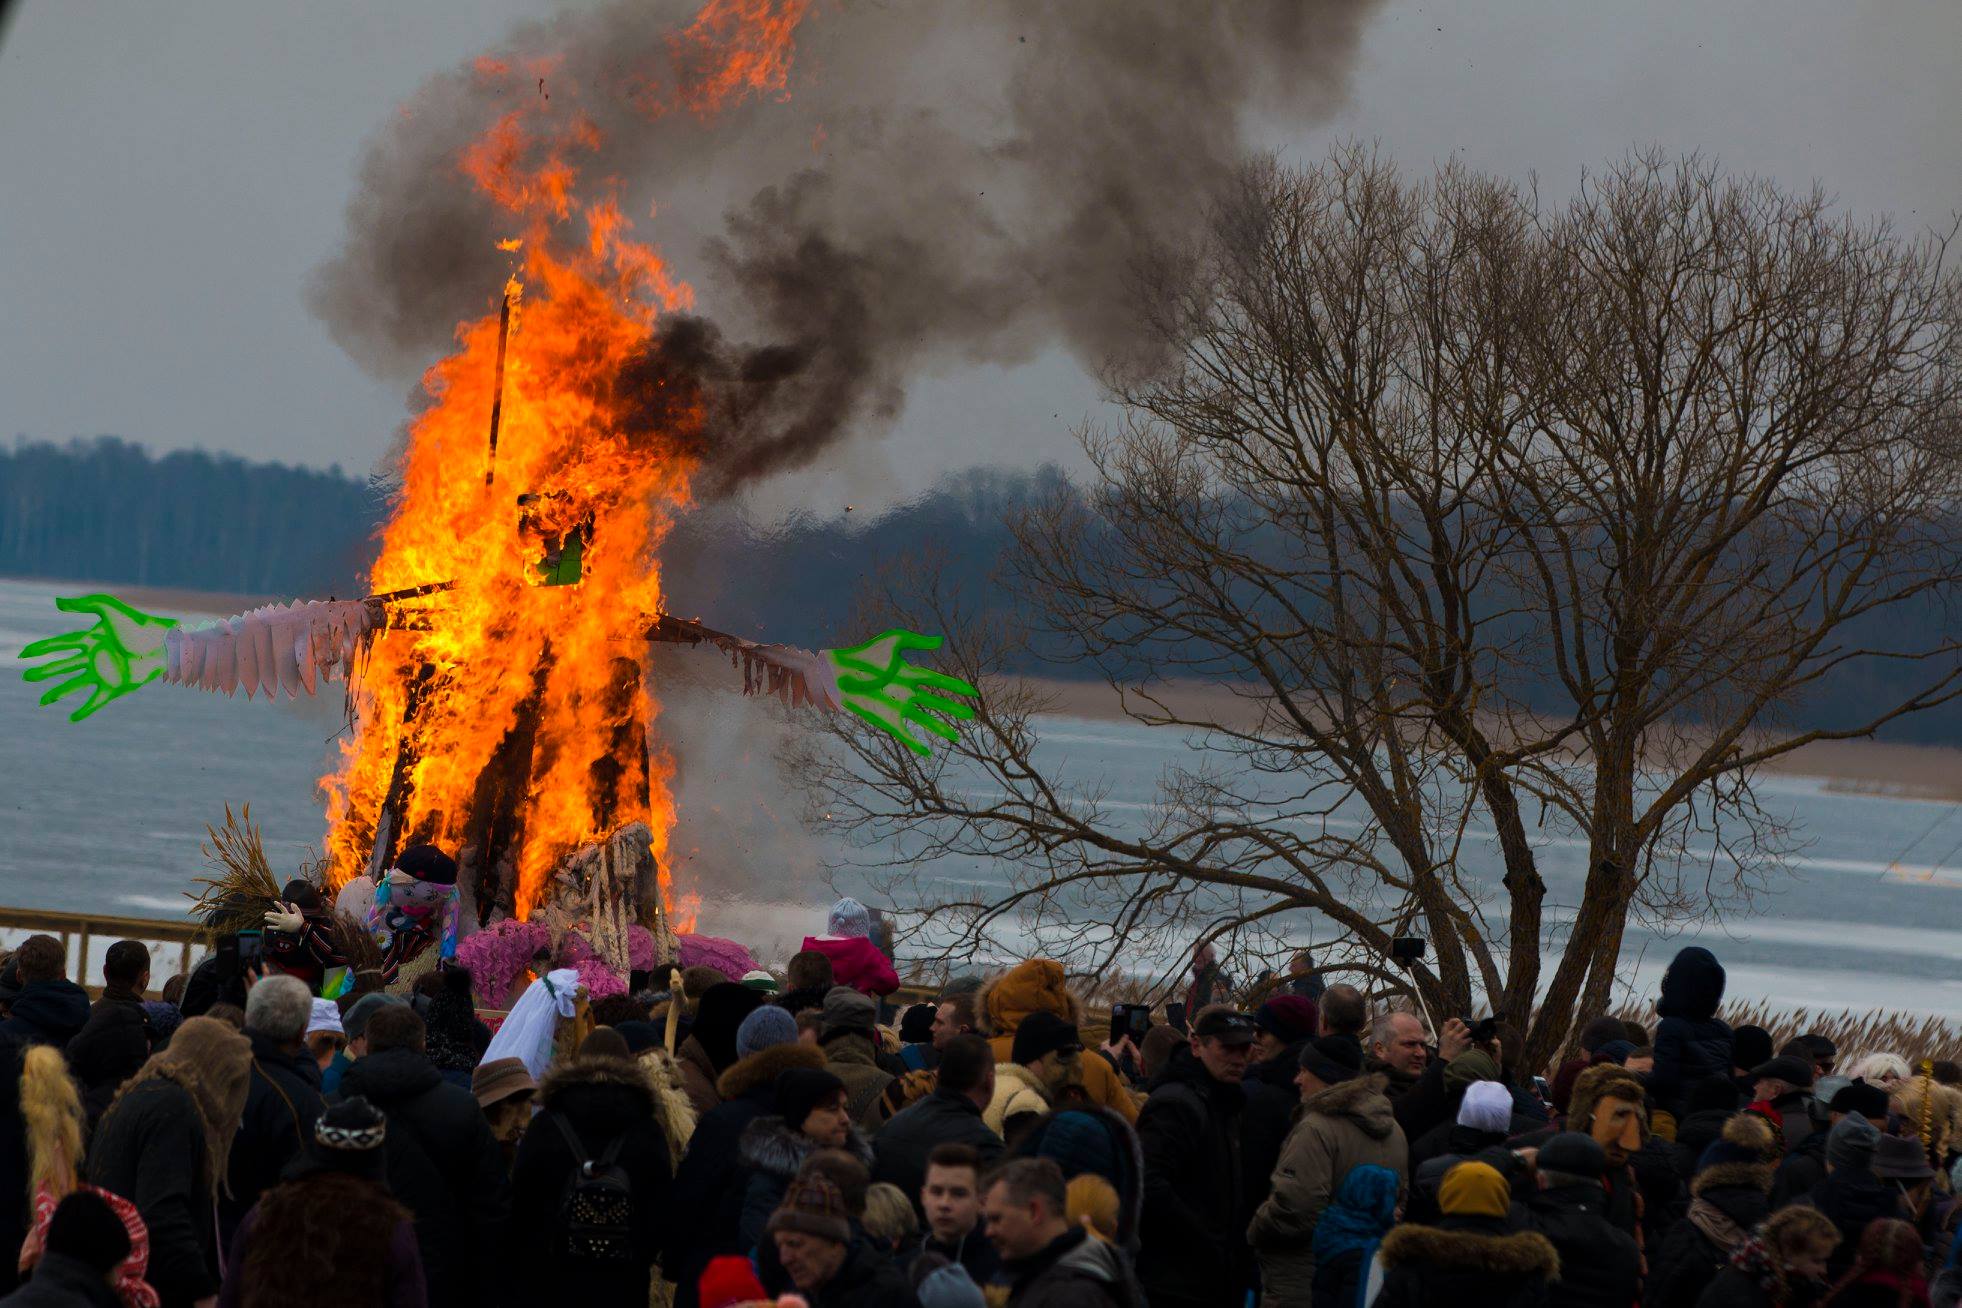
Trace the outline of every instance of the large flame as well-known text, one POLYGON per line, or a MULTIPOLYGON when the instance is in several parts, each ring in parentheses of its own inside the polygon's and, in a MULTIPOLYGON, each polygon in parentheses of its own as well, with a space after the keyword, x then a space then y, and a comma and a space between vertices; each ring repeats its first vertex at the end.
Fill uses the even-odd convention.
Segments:
MULTIPOLYGON (((638 241, 605 183, 581 181, 579 161, 600 144, 597 128, 576 110, 578 95, 523 94, 554 69, 482 59, 473 75, 511 83, 513 105, 465 151, 451 184, 475 186, 512 215, 513 282, 504 290, 511 315, 494 471, 487 442, 498 383, 500 312, 458 326, 459 350, 424 376, 432 405, 412 421, 399 498, 368 581, 376 594, 451 582, 448 589, 398 611, 404 626, 378 635, 356 686, 357 728, 344 743, 339 769, 327 779, 331 876, 340 885, 367 866, 390 787, 406 795, 397 840, 427 840, 461 852, 488 767, 522 716, 537 722, 522 780, 515 913, 528 916, 560 858, 628 821, 647 822, 667 886, 666 841, 675 817, 666 754, 654 750, 647 789, 619 785, 608 756, 645 749, 635 725, 652 723, 659 708, 640 677, 623 696, 619 660, 643 661, 646 624, 663 597, 655 550, 674 514, 688 504, 692 463, 677 451, 701 416, 685 395, 629 398, 620 377, 649 351, 659 314, 690 305, 693 295, 652 246, 638 241), (534 585, 539 536, 573 528, 590 512, 593 528, 578 586, 534 585), (529 530, 521 530, 518 495, 532 495, 529 530), (419 677, 427 689, 411 714, 419 677)), ((794 32, 809 0, 712 0, 671 42, 676 72, 655 112, 679 106, 703 117, 743 95, 784 93, 794 32)))

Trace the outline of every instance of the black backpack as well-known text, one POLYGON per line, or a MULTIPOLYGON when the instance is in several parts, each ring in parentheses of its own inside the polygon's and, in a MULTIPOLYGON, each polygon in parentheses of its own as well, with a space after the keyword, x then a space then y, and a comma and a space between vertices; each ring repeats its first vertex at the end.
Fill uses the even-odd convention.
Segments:
POLYGON ((572 1154, 576 1166, 567 1183, 561 1206, 561 1225, 564 1232, 562 1252, 572 1259, 600 1262, 631 1262, 634 1258, 632 1231, 633 1192, 630 1178, 618 1160, 625 1141, 624 1133, 610 1141, 597 1160, 588 1158, 575 1130, 561 1113, 550 1113, 572 1154))

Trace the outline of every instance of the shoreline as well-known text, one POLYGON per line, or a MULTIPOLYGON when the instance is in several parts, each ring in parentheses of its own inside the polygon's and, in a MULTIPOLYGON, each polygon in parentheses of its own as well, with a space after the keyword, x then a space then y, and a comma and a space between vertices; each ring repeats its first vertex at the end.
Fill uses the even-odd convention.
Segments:
MULTIPOLYGON (((1862 739, 1813 742, 1762 766, 1767 775, 1820 779, 1831 793, 1962 804, 1962 747, 1862 739)), ((1103 681, 1076 681, 1030 676, 1027 683, 1052 705, 1048 714, 1094 722, 1129 722, 1117 694, 1103 681)), ((1227 724, 1250 725, 1256 716, 1245 700, 1226 684, 1174 681, 1163 687, 1162 698, 1178 711, 1194 716, 1210 716, 1227 724)))

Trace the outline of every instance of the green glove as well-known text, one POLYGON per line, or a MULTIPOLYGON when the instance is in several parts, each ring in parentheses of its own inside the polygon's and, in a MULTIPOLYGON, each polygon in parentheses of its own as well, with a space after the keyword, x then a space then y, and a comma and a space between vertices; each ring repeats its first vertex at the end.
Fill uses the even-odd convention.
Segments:
POLYGON ((976 713, 972 705, 933 692, 945 692, 974 699, 980 692, 963 680, 906 663, 902 657, 907 651, 939 649, 943 638, 893 628, 855 647, 820 652, 833 666, 844 707, 874 726, 889 733, 917 755, 928 756, 931 746, 912 732, 911 726, 949 742, 957 738, 957 729, 942 718, 960 721, 972 719, 976 713))
POLYGON ((39 702, 46 706, 78 690, 88 690, 88 699, 69 716, 77 723, 113 700, 134 691, 164 675, 164 634, 179 624, 174 619, 144 613, 109 595, 96 594, 56 599, 57 608, 65 612, 94 614, 96 621, 90 628, 36 640, 25 647, 18 657, 27 659, 56 656, 50 661, 31 668, 22 675, 28 683, 62 679, 43 693, 39 702))

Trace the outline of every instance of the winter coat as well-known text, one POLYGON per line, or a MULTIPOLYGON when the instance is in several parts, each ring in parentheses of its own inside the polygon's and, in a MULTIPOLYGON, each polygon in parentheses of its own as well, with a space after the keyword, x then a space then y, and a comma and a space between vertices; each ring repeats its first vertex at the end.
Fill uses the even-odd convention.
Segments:
POLYGON ((1246 1222, 1241 1135, 1245 1096, 1240 1084, 1216 1081, 1188 1048, 1177 1049, 1157 1079, 1136 1124, 1146 1168, 1138 1275, 1153 1308, 1177 1308, 1181 1305, 1223 1305, 1234 1308, 1241 1304, 1252 1277, 1244 1237, 1246 1222))
MULTIPOLYGON (((383 1260, 382 1280, 387 1297, 384 1301, 362 1300, 376 1308, 428 1308, 427 1287, 412 1222, 400 1219, 393 1223, 384 1248, 378 1238, 361 1249, 363 1258, 383 1260)), ((257 1205, 242 1218, 233 1241, 227 1247, 227 1268, 217 1308, 246 1308, 247 1261, 257 1240, 278 1238, 264 1232, 265 1206, 257 1205)), ((345 1211, 336 1205, 367 1204, 379 1191, 375 1186, 348 1176, 317 1173, 288 1183, 304 1187, 308 1203, 322 1205, 330 1212, 345 1211)), ((315 1302, 347 1303, 346 1297, 322 1294, 315 1302)), ((379 1225, 370 1209, 366 1225, 379 1225)), ((260 1308, 263 1297, 249 1307, 260 1308)))
POLYGON ((62 1049, 86 1026, 90 1017, 90 1002, 85 991, 73 981, 58 979, 28 983, 12 1002, 10 1015, 0 1023, 0 1036, 10 1037, 25 1044, 51 1044, 62 1049))
MULTIPOLYGON (((1024 1018, 1034 1011, 1048 1011, 1081 1028, 1081 1012, 1077 1000, 1064 984, 1065 975, 1060 963, 1046 958, 1025 961, 983 986, 976 996, 976 1011, 982 1033, 989 1037, 998 1067, 1013 1062, 1013 1037, 1024 1018)), ((1122 1114, 1128 1123, 1137 1124, 1140 1106, 1113 1067, 1101 1057, 1085 1057, 1081 1060, 1084 1095, 1088 1101, 1122 1114)))
POLYGON ((1392 1229, 1379 1248, 1386 1274, 1373 1308, 1445 1308, 1474 1305, 1484 1308, 1520 1308, 1547 1303, 1548 1285, 1560 1272, 1560 1258, 1546 1237, 1534 1231, 1507 1232, 1504 1219, 1445 1217, 1435 1226, 1405 1224, 1392 1229))
MULTIPOLYGON (((24 1047, 16 1042, 0 1040, 0 1248, 19 1251, 29 1228, 28 1185, 29 1167, 26 1134, 20 1099, 24 1047)), ((21 1282, 15 1257, 0 1258, 0 1294, 11 1290, 21 1282)))
POLYGON ((1757 1274, 1727 1264, 1717 1275, 1695 1303, 1695 1308, 1806 1308, 1819 1302, 1823 1296, 1819 1285, 1807 1283, 1791 1284, 1783 1298, 1776 1298, 1763 1287, 1757 1274))
POLYGON ((365 1097, 386 1116, 387 1180, 394 1197, 413 1213, 432 1308, 475 1308, 498 1297, 500 1269, 504 1266, 504 1238, 511 1207, 511 1188, 498 1144, 473 1095, 448 1083, 425 1055, 404 1047, 367 1055, 348 1068, 341 1081, 342 1098, 365 1097))
POLYGON ((1039 1116, 1050 1112, 1051 1100, 1048 1090, 1029 1068, 1013 1063, 997 1063, 995 1088, 990 1102, 982 1114, 986 1128, 1005 1141, 1010 1133, 1010 1123, 1026 1115, 1039 1116))
POLYGON ((928 1232, 920 1247, 920 1254, 932 1253, 962 1266, 976 1285, 985 1287, 994 1283, 1002 1277, 1002 1264, 998 1251, 986 1237, 982 1222, 978 1221, 967 1235, 956 1241, 943 1242, 936 1239, 928 1232))
POLYGON ((1436 1128, 1410 1143, 1409 1155, 1413 1172, 1427 1172, 1433 1162, 1448 1160, 1452 1162, 1496 1146, 1503 1146, 1509 1138, 1533 1130, 1530 1124, 1523 1129, 1492 1132, 1461 1125, 1454 1121, 1436 1128))
POLYGON ((1058 1163, 1067 1181, 1086 1173, 1098 1175, 1111 1184, 1119 1200, 1114 1242, 1133 1255, 1137 1249, 1144 1194, 1144 1159, 1137 1131, 1115 1112, 1088 1104, 1069 1103, 1030 1124, 1019 1135, 1012 1149, 1017 1157, 1048 1158, 1058 1163), (1084 1125, 1094 1125, 1101 1140, 1085 1135, 1084 1125))
POLYGON ((968 1144, 977 1150, 984 1174, 1006 1151, 1002 1138, 984 1122, 982 1110, 965 1094, 936 1091, 889 1119, 874 1139, 873 1181, 894 1183, 918 1208, 929 1155, 938 1145, 952 1143, 968 1144))
POLYGON ((1705 1149, 1721 1135, 1724 1125, 1735 1112, 1734 1108, 1697 1110, 1680 1119, 1672 1146, 1673 1159, 1679 1177, 1687 1184, 1695 1174, 1697 1165, 1705 1149))
POLYGON ((1659 1246, 1650 1249, 1644 1303, 1650 1308, 1669 1308, 1693 1304, 1727 1264, 1735 1246, 1765 1220, 1771 1210, 1762 1185, 1754 1179, 1734 1180, 1722 1174, 1713 1181, 1710 1174, 1749 1170, 1745 1164, 1723 1164, 1708 1169, 1695 1185, 1689 1213, 1669 1228, 1659 1246))
POLYGON ((30 1279, 17 1290, 0 1299, 0 1308, 121 1308, 121 1300, 100 1272, 73 1256, 46 1252, 32 1270, 30 1279))
POLYGON ((84 1106, 91 1124, 99 1120, 121 1085, 139 1071, 151 1052, 150 1024, 141 999, 132 992, 106 989, 102 998, 91 1007, 85 1025, 68 1043, 64 1052, 76 1081, 82 1090, 84 1106))
POLYGON ((711 1111, 721 1101, 716 1089, 718 1077, 710 1057, 705 1048, 695 1036, 690 1035, 679 1044, 675 1051, 675 1063, 680 1072, 683 1088, 698 1117, 711 1111))
POLYGON ((672 1176, 666 1131, 655 1089, 642 1065, 627 1058, 579 1057, 560 1064, 545 1076, 538 1093, 539 1110, 523 1135, 512 1171, 512 1231, 506 1251, 521 1303, 540 1304, 558 1301, 646 1304, 652 1264, 660 1253, 661 1221, 669 1205, 672 1176), (631 1188, 631 1235, 635 1256, 631 1262, 592 1262, 567 1253, 564 1205, 583 1162, 596 1162, 617 1142, 616 1165, 625 1172, 631 1188), (584 1159, 574 1153, 561 1126, 569 1126, 579 1142, 584 1159))
POLYGON ((1825 1147, 1829 1132, 1815 1130, 1784 1156, 1777 1169, 1771 1192, 1773 1209, 1801 1200, 1826 1178, 1825 1147))
POLYGON ((877 997, 888 995, 899 988, 899 980, 890 959, 869 939, 857 937, 806 936, 802 948, 822 953, 831 959, 834 983, 877 997))
MULTIPOLYGON (((1121 1252, 1079 1228, 1059 1237, 1031 1258, 1003 1262, 1010 1279, 1009 1308, 1142 1308, 1143 1302, 1138 1284, 1121 1252)), ((1156 1308, 1160 1301, 1155 1296, 1151 1301, 1156 1308)))
POLYGON ((771 1113, 777 1076, 793 1068, 818 1068, 824 1065, 822 1051, 803 1043, 791 1043, 767 1048, 742 1058, 725 1070, 716 1086, 723 1101, 699 1119, 670 1189, 669 1215, 664 1224, 663 1270, 676 1285, 675 1308, 695 1308, 700 1274, 712 1257, 724 1254, 747 1254, 749 1246, 742 1244, 739 1231, 746 1178, 738 1163, 738 1143, 749 1123, 771 1113))
POLYGON ((229 1154, 227 1193, 220 1197, 219 1226, 222 1245, 228 1249, 241 1220, 262 1195, 278 1183, 288 1164, 305 1152, 322 1109, 317 1062, 303 1050, 289 1054, 261 1033, 247 1032, 252 1050, 252 1068, 240 1128, 229 1154))
MULTIPOLYGON (((814 1139, 789 1128, 782 1117, 773 1115, 756 1118, 743 1132, 738 1145, 738 1161, 743 1173, 744 1189, 739 1221, 738 1241, 744 1252, 754 1251, 762 1240, 771 1214, 776 1210, 805 1159, 819 1147, 814 1139)), ((873 1156, 864 1136, 855 1127, 851 1129, 844 1148, 871 1168, 873 1156)))
POLYGON ((1850 1269, 1858 1250, 1860 1238, 1870 1222, 1878 1218, 1910 1219, 1899 1189, 1864 1169, 1859 1171, 1843 1170, 1830 1173, 1800 1201, 1817 1209, 1840 1229, 1841 1241, 1828 1260, 1828 1279, 1835 1281, 1850 1269))
POLYGON ((847 1109, 852 1120, 862 1131, 876 1131, 882 1125, 881 1099, 894 1077, 878 1065, 872 1037, 854 1032, 842 1032, 822 1041, 827 1070, 844 1082, 847 1093, 847 1109))
POLYGON ((1445 1061, 1434 1057, 1419 1075, 1413 1078, 1401 1076, 1373 1058, 1364 1063, 1365 1072, 1383 1075, 1386 1079, 1384 1093, 1392 1104, 1396 1119, 1408 1142, 1417 1140, 1438 1126, 1451 1122, 1455 1115, 1452 1100, 1444 1081, 1445 1061))
POLYGON ((1628 1308, 1641 1277, 1642 1257, 1634 1238, 1610 1224, 1602 1214, 1606 1198, 1600 1184, 1584 1183, 1550 1188, 1527 1194, 1524 1205, 1527 1227, 1545 1236, 1559 1256, 1560 1273, 1548 1290, 1547 1301, 1553 1308, 1628 1308))
POLYGON ((1299 1119, 1289 1134, 1272 1177, 1272 1191, 1253 1215, 1245 1234, 1259 1261, 1265 1304, 1306 1304, 1312 1295, 1316 1272, 1312 1244, 1317 1224, 1344 1176, 1357 1165, 1378 1164, 1402 1177, 1408 1175, 1409 1147, 1384 1091, 1385 1077, 1367 1074, 1326 1088, 1302 1102, 1299 1119))
POLYGON ((1708 1078, 1729 1078, 1733 1069, 1734 1040, 1730 1027, 1715 1016, 1724 995, 1725 971, 1708 949, 1692 946, 1680 950, 1663 975, 1657 1009, 1660 1018, 1654 1037, 1655 1062, 1647 1080, 1653 1104, 1679 1118, 1684 1116, 1688 1087, 1708 1078))
POLYGON ((848 1248, 846 1258, 833 1278, 822 1287, 804 1296, 810 1308, 917 1308, 918 1303, 903 1272, 886 1256, 864 1239, 855 1239, 848 1248))
POLYGON ((166 1308, 187 1304, 217 1293, 220 1271, 205 1123, 190 1091, 165 1078, 155 1077, 135 1084, 105 1115, 89 1146, 87 1181, 131 1200, 147 1226, 150 1245, 147 1278, 166 1308))
POLYGON ((1248 1099, 1243 1122, 1244 1177, 1248 1192, 1245 1201, 1249 1213, 1267 1197, 1270 1177, 1279 1161, 1282 1147, 1296 1118, 1302 1100, 1294 1079, 1299 1069, 1299 1057, 1306 1040, 1289 1045, 1278 1057, 1251 1064, 1242 1083, 1248 1099))

